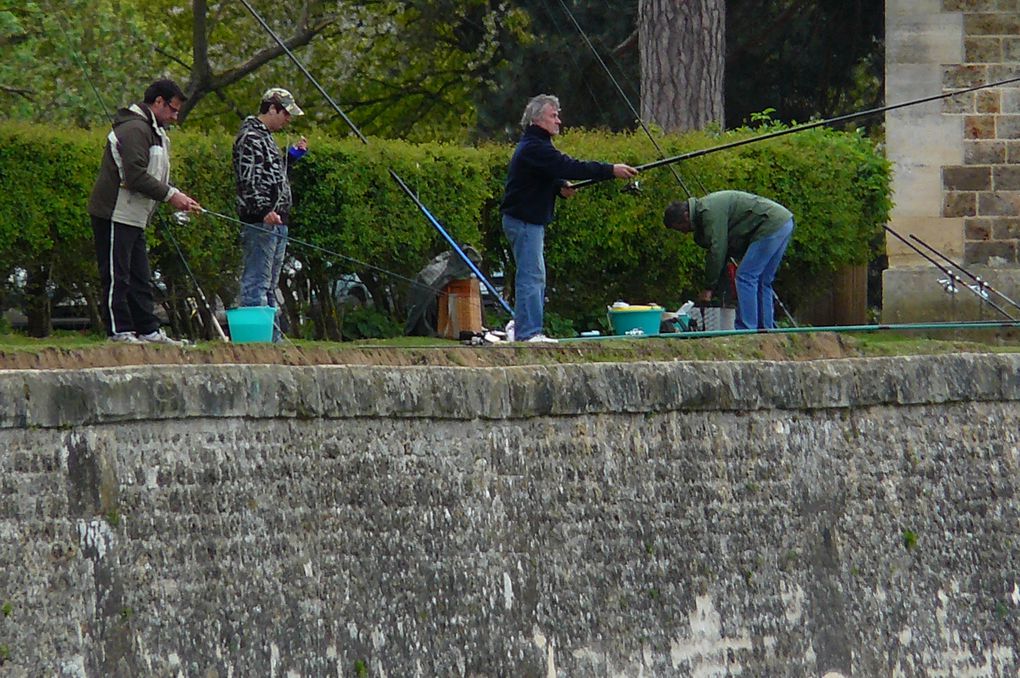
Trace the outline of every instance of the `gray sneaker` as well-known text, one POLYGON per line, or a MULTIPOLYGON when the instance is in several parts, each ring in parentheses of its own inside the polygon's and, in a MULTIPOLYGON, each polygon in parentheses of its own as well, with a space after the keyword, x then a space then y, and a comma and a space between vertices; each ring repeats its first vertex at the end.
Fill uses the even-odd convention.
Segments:
POLYGON ((145 343, 137 337, 135 333, 131 332, 121 332, 113 334, 108 337, 108 341, 127 344, 141 344, 145 343))
POLYGON ((545 335, 540 333, 522 341, 525 343, 540 343, 547 344, 558 343, 558 340, 554 338, 548 337, 545 335))
POLYGON ((162 329, 158 329, 148 334, 138 334, 137 337, 140 343, 150 343, 159 344, 182 347, 186 345, 186 342, 170 338, 164 333, 162 329))

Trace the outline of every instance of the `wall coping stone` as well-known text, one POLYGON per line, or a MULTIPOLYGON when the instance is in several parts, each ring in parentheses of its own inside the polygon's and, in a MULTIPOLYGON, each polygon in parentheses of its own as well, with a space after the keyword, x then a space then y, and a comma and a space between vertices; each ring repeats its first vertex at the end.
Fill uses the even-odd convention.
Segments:
POLYGON ((434 367, 231 365, 166 365, 68 370, 0 370, 0 428, 56 428, 134 421, 222 417, 325 419, 372 417, 452 419, 505 419, 609 413, 645 413, 675 411, 711 411, 800 410, 960 402, 1020 400, 1020 354, 959 354, 808 361, 656 362, 577 364, 486 368, 434 367))

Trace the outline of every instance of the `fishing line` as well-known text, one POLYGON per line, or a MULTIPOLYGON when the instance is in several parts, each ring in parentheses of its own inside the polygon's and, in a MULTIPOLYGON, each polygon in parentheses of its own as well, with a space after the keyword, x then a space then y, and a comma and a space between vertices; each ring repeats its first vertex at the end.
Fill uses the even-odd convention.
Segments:
MULTIPOLYGON (((824 126, 920 104, 948 98, 984 89, 1020 82, 1020 76, 975 86, 955 91, 881 107, 846 114, 832 118, 796 126, 753 137, 742 139, 708 148, 685 153, 636 166, 635 169, 642 171, 669 165, 686 160, 741 146, 824 126)), ((608 179, 589 179, 572 184, 572 188, 582 188, 608 179)))
MULTIPOLYGON (((559 0, 560 5, 573 25, 588 47, 628 107, 630 111, 656 150, 660 158, 666 158, 665 154, 640 114, 635 108, 631 101, 586 33, 580 25, 576 18, 564 0, 559 0)), ((674 177, 680 186, 686 193, 688 198, 693 197, 692 193, 685 183, 676 169, 671 164, 670 169, 674 177)))
POLYGON ((89 73, 91 66, 86 69, 85 59, 83 55, 80 55, 74 47, 68 30, 61 15, 57 13, 57 22, 65 38, 67 46, 73 59, 82 71, 85 78, 96 97, 108 120, 113 121, 113 116, 102 97, 89 73))
MULTIPOLYGON (((201 213, 216 217, 239 224, 270 235, 277 238, 285 238, 289 242, 338 258, 343 259, 358 265, 410 283, 417 288, 427 290, 439 294, 445 293, 444 291, 404 276, 398 273, 373 265, 350 256, 341 254, 310 242, 301 240, 289 235, 285 236, 264 227, 256 223, 249 223, 225 214, 202 208, 201 213)), ((188 212, 174 212, 173 217, 178 224, 187 223, 190 219, 188 212)))
MULTIPOLYGON (((403 180, 392 168, 388 168, 388 173, 420 210, 426 218, 447 242, 461 259, 493 295, 511 318, 514 314, 513 310, 489 280, 467 255, 456 241, 415 195, 403 180)), ((330 105, 341 117, 351 130, 365 145, 369 145, 368 140, 360 130, 325 90, 262 17, 256 11, 247 0, 239 0, 248 11, 281 48, 288 57, 330 105)))
POLYGON ((190 266, 167 220, 160 218, 160 222, 163 226, 179 256, 189 276, 194 284, 203 303, 209 312, 213 326, 219 339, 225 342, 230 342, 217 319, 211 305, 207 299, 201 287, 197 284, 197 279, 190 266))
POLYGON ((996 303, 987 298, 987 294, 983 294, 977 290, 963 283, 962 279, 951 270, 940 263, 888 226, 882 226, 885 230, 894 236, 946 275, 948 279, 944 282, 940 281, 947 293, 955 294, 961 285, 976 295, 978 299, 986 303, 1012 322, 1017 320, 996 303))
MULTIPOLYGON (((581 75, 582 84, 601 114, 605 116, 607 120, 611 118, 612 113, 597 94, 589 78, 584 77, 584 70, 576 54, 571 49, 566 51, 574 67, 574 72, 581 75)), ((543 0, 546 14, 555 31, 554 35, 561 36, 564 32, 548 0, 543 0)))

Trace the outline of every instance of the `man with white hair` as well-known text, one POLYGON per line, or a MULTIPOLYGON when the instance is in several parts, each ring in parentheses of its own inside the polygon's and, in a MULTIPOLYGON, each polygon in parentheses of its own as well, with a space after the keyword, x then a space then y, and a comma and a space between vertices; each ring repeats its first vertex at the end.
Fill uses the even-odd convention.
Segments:
MULTIPOLYGON (((300 159, 307 150, 307 141, 304 137, 283 156, 272 135, 287 125, 293 116, 304 115, 289 91, 274 86, 263 94, 258 115, 246 117, 233 145, 233 163, 237 187, 237 206, 240 219, 246 224, 242 232, 243 266, 240 295, 240 306, 277 306, 276 291, 285 255, 288 230, 287 223, 292 204, 292 196, 288 176, 290 162, 300 159)), ((281 339, 278 324, 274 323, 273 342, 281 339)))
POLYGON ((569 198, 575 191, 568 181, 572 179, 628 179, 636 176, 637 170, 629 165, 577 160, 556 150, 551 139, 560 132, 560 104, 556 96, 542 94, 532 98, 527 105, 521 120, 523 133, 511 159, 501 207, 503 228, 511 245, 516 265, 515 288, 515 317, 508 329, 511 340, 553 344, 556 340, 542 334, 546 277, 544 258, 544 228, 553 220, 555 197, 569 198))

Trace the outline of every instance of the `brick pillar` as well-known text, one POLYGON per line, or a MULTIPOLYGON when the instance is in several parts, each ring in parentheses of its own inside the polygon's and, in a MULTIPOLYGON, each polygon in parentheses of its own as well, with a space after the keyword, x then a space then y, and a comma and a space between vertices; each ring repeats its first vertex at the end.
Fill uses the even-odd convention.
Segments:
MULTIPOLYGON (((913 233, 1014 298, 1019 277, 1017 252, 1020 238, 1020 167, 1014 166, 1020 158, 1020 87, 1011 85, 890 112, 886 117, 888 156, 894 167, 894 203, 889 226, 907 238, 913 233)), ((932 95, 1020 75, 1020 2, 999 0, 888 0, 886 22, 887 104, 932 95)), ((883 320, 887 322, 989 318, 1001 316, 981 305, 976 296, 962 289, 957 295, 946 295, 938 283, 939 271, 892 237, 886 239, 890 266, 883 276, 883 320)))

